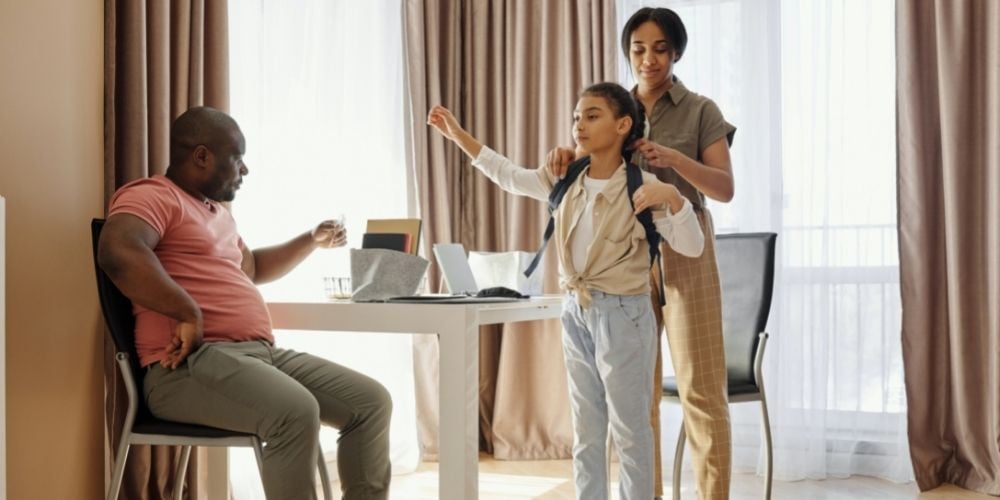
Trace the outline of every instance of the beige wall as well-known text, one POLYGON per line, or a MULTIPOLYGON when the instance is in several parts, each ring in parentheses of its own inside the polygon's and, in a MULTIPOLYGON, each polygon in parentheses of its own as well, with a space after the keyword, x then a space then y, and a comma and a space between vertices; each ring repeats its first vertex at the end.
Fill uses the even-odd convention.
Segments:
POLYGON ((104 485, 103 461, 102 394, 99 316, 90 249, 89 220, 102 213, 103 111, 103 0, 0 0, 0 194, 7 198, 6 314, 7 450, 7 498, 11 500, 48 499, 100 499, 104 485))

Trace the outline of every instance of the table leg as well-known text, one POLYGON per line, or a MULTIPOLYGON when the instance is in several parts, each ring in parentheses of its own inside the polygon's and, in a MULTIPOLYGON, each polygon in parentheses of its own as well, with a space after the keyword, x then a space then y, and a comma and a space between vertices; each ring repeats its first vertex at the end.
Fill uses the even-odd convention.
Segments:
POLYGON ((475 500, 478 496, 478 439, 479 330, 472 313, 467 313, 462 321, 448 321, 439 335, 440 356, 439 399, 439 498, 446 500, 475 500))

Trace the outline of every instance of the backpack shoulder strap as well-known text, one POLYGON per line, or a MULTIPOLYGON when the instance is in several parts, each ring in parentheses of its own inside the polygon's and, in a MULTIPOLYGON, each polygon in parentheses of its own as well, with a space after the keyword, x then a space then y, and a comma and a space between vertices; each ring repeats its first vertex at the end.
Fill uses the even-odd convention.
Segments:
MULTIPOLYGON (((660 236, 653 222, 652 213, 650 209, 646 209, 635 216, 645 229, 648 243, 650 244, 650 261, 654 260, 659 254, 659 248, 660 236)), ((635 165, 630 163, 626 166, 627 182, 627 188, 630 204, 634 210, 633 194, 643 185, 643 178, 641 169, 635 165)))
MULTIPOLYGON (((660 258, 660 244, 661 238, 653 221, 651 210, 647 208, 635 216, 644 228, 649 246, 649 253, 651 265, 656 265, 659 271, 660 285, 659 295, 661 306, 665 304, 665 292, 663 278, 662 262, 660 258)), ((634 209, 633 195, 643 184, 643 177, 641 169, 634 164, 630 163, 626 165, 627 183, 627 189, 630 205, 634 209)))
POLYGON ((554 184, 549 196, 548 205, 549 219, 544 233, 542 242, 539 249, 536 253, 531 262, 524 272, 525 277, 530 277, 539 263, 549 240, 554 232, 554 214, 569 188, 574 183, 581 173, 590 164, 590 157, 588 156, 583 158, 576 160, 568 166, 566 174, 554 184))

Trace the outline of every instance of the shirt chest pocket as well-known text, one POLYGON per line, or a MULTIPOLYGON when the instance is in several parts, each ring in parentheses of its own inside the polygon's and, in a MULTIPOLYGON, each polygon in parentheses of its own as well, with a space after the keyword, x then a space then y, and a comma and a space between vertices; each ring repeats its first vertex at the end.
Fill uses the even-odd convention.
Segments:
POLYGON ((697 134, 689 132, 678 133, 664 134, 657 142, 664 146, 674 149, 693 159, 699 159, 698 142, 697 134))
POLYGON ((608 220, 600 222, 602 229, 603 236, 608 243, 615 245, 625 245, 628 241, 642 239, 644 236, 644 232, 631 210, 631 204, 618 210, 615 210, 608 214, 608 220))

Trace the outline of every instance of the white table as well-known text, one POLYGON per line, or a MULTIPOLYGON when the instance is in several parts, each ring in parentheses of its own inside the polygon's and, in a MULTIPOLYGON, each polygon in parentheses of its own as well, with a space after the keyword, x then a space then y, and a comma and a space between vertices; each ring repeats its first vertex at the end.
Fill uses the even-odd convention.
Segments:
POLYGON ((268 302, 274 329, 431 334, 438 334, 440 350, 439 406, 439 498, 449 500, 472 500, 478 498, 479 325, 557 318, 561 315, 562 296, 546 296, 518 302, 473 304, 394 303, 312 302, 268 302))

